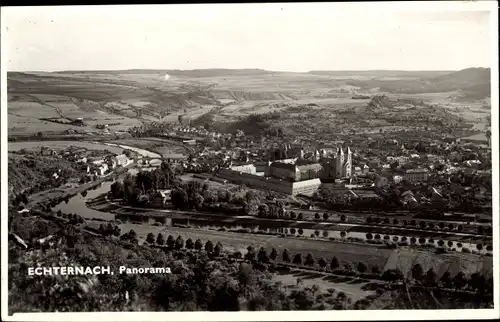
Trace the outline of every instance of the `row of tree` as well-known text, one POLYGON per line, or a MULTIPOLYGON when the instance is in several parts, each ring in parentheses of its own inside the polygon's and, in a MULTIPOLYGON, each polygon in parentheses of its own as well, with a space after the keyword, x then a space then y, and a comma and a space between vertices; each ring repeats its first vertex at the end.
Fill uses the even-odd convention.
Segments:
POLYGON ((191 238, 187 238, 186 242, 180 234, 176 239, 171 235, 169 235, 166 240, 164 236, 161 232, 156 236, 152 233, 148 233, 146 240, 147 243, 152 245, 155 244, 161 246, 165 245, 171 249, 179 250, 185 248, 190 250, 194 249, 200 251, 204 249, 207 253, 216 256, 220 256, 223 250, 223 245, 218 241, 214 247, 213 242, 209 240, 204 245, 200 239, 198 239, 194 242, 191 238))

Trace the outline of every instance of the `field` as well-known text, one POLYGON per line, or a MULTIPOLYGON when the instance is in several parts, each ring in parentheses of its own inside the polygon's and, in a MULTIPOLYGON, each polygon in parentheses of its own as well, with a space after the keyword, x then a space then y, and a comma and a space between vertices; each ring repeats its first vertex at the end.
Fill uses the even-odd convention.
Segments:
MULTIPOLYGON (((187 71, 149 70, 115 71, 8 73, 9 135, 43 132, 61 132, 69 129, 81 132, 105 132, 97 129, 97 125, 108 125, 109 131, 122 131, 136 125, 153 121, 177 122, 179 114, 192 121, 209 112, 213 114, 216 121, 228 122, 252 114, 259 114, 277 111, 291 116, 281 120, 277 124, 300 134, 300 128, 307 128, 314 124, 321 128, 338 128, 338 132, 342 132, 345 123, 367 132, 392 129, 387 125, 370 119, 387 120, 386 110, 377 111, 375 117, 366 116, 366 106, 370 103, 370 99, 352 99, 357 95, 373 96, 379 94, 388 94, 393 99, 414 99, 426 104, 437 104, 453 115, 461 116, 471 122, 479 123, 478 128, 483 128, 485 114, 490 106, 488 98, 489 70, 469 69, 457 72, 400 72, 396 71, 344 72, 317 71, 308 73, 275 72, 260 70, 209 70, 187 71), (86 125, 82 127, 46 121, 47 118, 73 119, 82 117, 86 125), (294 114, 293 109, 300 109, 300 117, 294 114), (346 115, 345 111, 354 112, 354 117, 346 115), (171 75, 167 82, 164 77, 165 73, 171 75), (364 119, 359 117, 359 113, 365 113, 364 119), (307 113, 314 117, 308 119, 307 113)), ((405 129, 402 123, 399 128, 394 129, 405 129)))
POLYGON ((70 146, 76 146, 84 148, 91 150, 108 150, 114 154, 120 154, 124 151, 122 148, 95 143, 80 141, 31 141, 27 142, 9 142, 8 147, 8 151, 18 151, 22 149, 31 150, 40 150, 40 147, 45 146, 50 148, 59 149, 64 149, 70 146))
POLYGON ((167 228, 163 227, 134 224, 123 224, 119 227, 125 232, 134 229, 142 242, 150 231, 156 235, 161 232, 166 237, 171 234, 176 238, 179 234, 185 239, 191 238, 192 240, 201 239, 204 243, 209 240, 215 243, 220 241, 223 245, 224 249, 246 253, 246 248, 251 245, 258 250, 262 246, 269 252, 275 247, 280 255, 287 248, 293 256, 297 253, 301 253, 303 257, 310 253, 317 259, 323 257, 329 262, 334 255, 342 264, 363 262, 370 268, 376 266, 382 269, 390 269, 399 268, 406 275, 411 273, 411 267, 418 262, 426 270, 432 267, 440 277, 446 270, 453 274, 461 270, 467 273, 481 271, 487 275, 492 275, 492 257, 488 257, 470 254, 453 253, 440 255, 427 251, 400 249, 393 250, 371 246, 320 241, 316 240, 285 238, 274 236, 247 234, 206 230, 196 230, 187 228, 173 227, 167 228))

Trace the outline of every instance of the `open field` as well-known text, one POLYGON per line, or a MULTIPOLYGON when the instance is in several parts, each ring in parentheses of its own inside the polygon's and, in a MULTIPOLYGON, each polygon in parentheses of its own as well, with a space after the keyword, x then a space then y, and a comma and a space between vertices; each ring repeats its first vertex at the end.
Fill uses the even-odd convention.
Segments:
MULTIPOLYGON (((367 127, 377 132, 381 128, 390 129, 387 125, 368 122, 378 117, 351 118, 338 111, 352 110, 355 114, 366 113, 367 99, 353 99, 353 95, 364 95, 389 94, 391 98, 412 99, 441 106, 454 115, 461 116, 471 122, 483 124, 484 111, 488 111, 487 86, 489 82, 489 72, 481 69, 469 69, 457 72, 392 72, 388 71, 358 72, 340 72, 318 71, 306 73, 275 72, 260 70, 207 70, 189 71, 145 70, 115 71, 8 73, 9 131, 10 135, 51 131, 77 130, 87 132, 96 130, 94 126, 108 124, 111 131, 120 131, 145 122, 156 121, 177 122, 178 116, 182 115, 187 119, 195 119, 208 112, 214 113, 215 120, 226 122, 235 120, 243 116, 277 111, 293 116, 291 109, 298 108, 313 113, 322 120, 330 121, 329 127, 340 127, 343 122, 360 128, 367 127), (40 120, 47 117, 82 118, 88 126, 80 127, 40 120), (165 74, 171 75, 167 82, 164 78, 165 74), (468 95, 476 100, 465 99, 468 95)), ((313 123, 321 127, 327 126, 314 118, 303 121, 292 118, 282 120, 277 125, 288 127, 292 133, 298 128, 306 128, 313 123)), ((386 112, 378 111, 378 116, 386 112)))
POLYGON ((96 143, 87 142, 83 141, 30 141, 26 142, 9 142, 8 147, 9 151, 18 151, 22 149, 31 150, 39 150, 43 146, 44 146, 56 149, 64 149, 70 146, 76 146, 84 148, 91 150, 108 150, 114 154, 120 154, 123 152, 123 148, 96 143))

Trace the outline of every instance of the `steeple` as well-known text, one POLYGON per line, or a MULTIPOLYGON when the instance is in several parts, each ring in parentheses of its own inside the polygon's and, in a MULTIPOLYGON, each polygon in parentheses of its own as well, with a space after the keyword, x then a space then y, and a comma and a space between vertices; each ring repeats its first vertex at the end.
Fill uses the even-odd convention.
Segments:
POLYGON ((344 154, 343 148, 342 147, 338 148, 340 149, 340 155, 343 156, 344 154))
POLYGON ((347 154, 352 154, 352 153, 349 146, 348 146, 347 150, 347 154))

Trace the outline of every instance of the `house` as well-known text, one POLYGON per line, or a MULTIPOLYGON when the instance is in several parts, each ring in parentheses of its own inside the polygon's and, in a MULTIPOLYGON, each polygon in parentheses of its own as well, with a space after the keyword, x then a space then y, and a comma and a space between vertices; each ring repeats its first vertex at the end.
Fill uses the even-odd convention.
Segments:
POLYGON ((102 165, 105 161, 102 159, 96 159, 98 160, 93 160, 91 163, 96 166, 98 166, 102 165))
POLYGON ((154 202, 157 206, 164 207, 171 199, 171 190, 170 189, 166 190, 158 190, 154 198, 154 202))
POLYGON ((355 167, 354 170, 355 175, 360 175, 362 174, 362 170, 361 167, 355 167))
POLYGON ((428 177, 428 172, 430 172, 426 169, 416 168, 418 169, 410 169, 406 170, 406 176, 405 174, 406 179, 413 182, 426 181, 427 181, 428 177))
POLYGON ((85 157, 81 158, 77 160, 76 159, 76 163, 87 163, 87 159, 88 158, 85 157))
POLYGON ((407 190, 401 194, 401 201, 403 204, 404 205, 412 206, 418 204, 418 202, 415 197, 412 191, 411 190, 407 190))
POLYGON ((107 164, 106 163, 102 163, 98 168, 98 174, 101 176, 103 176, 108 170, 109 169, 107 164))
POLYGON ((115 158, 117 166, 124 166, 128 164, 128 159, 126 155, 122 154, 118 155, 115 158))
POLYGON ((53 149, 44 146, 42 147, 40 152, 42 156, 53 156, 57 155, 57 152, 53 149))
POLYGON ((394 175, 396 176, 393 176, 393 182, 396 184, 398 184, 402 182, 403 181, 403 177, 398 175, 394 175))
POLYGON ((257 171, 255 165, 251 164, 241 164, 243 165, 231 166, 230 168, 231 170, 240 172, 244 173, 253 174, 255 175, 257 171))

